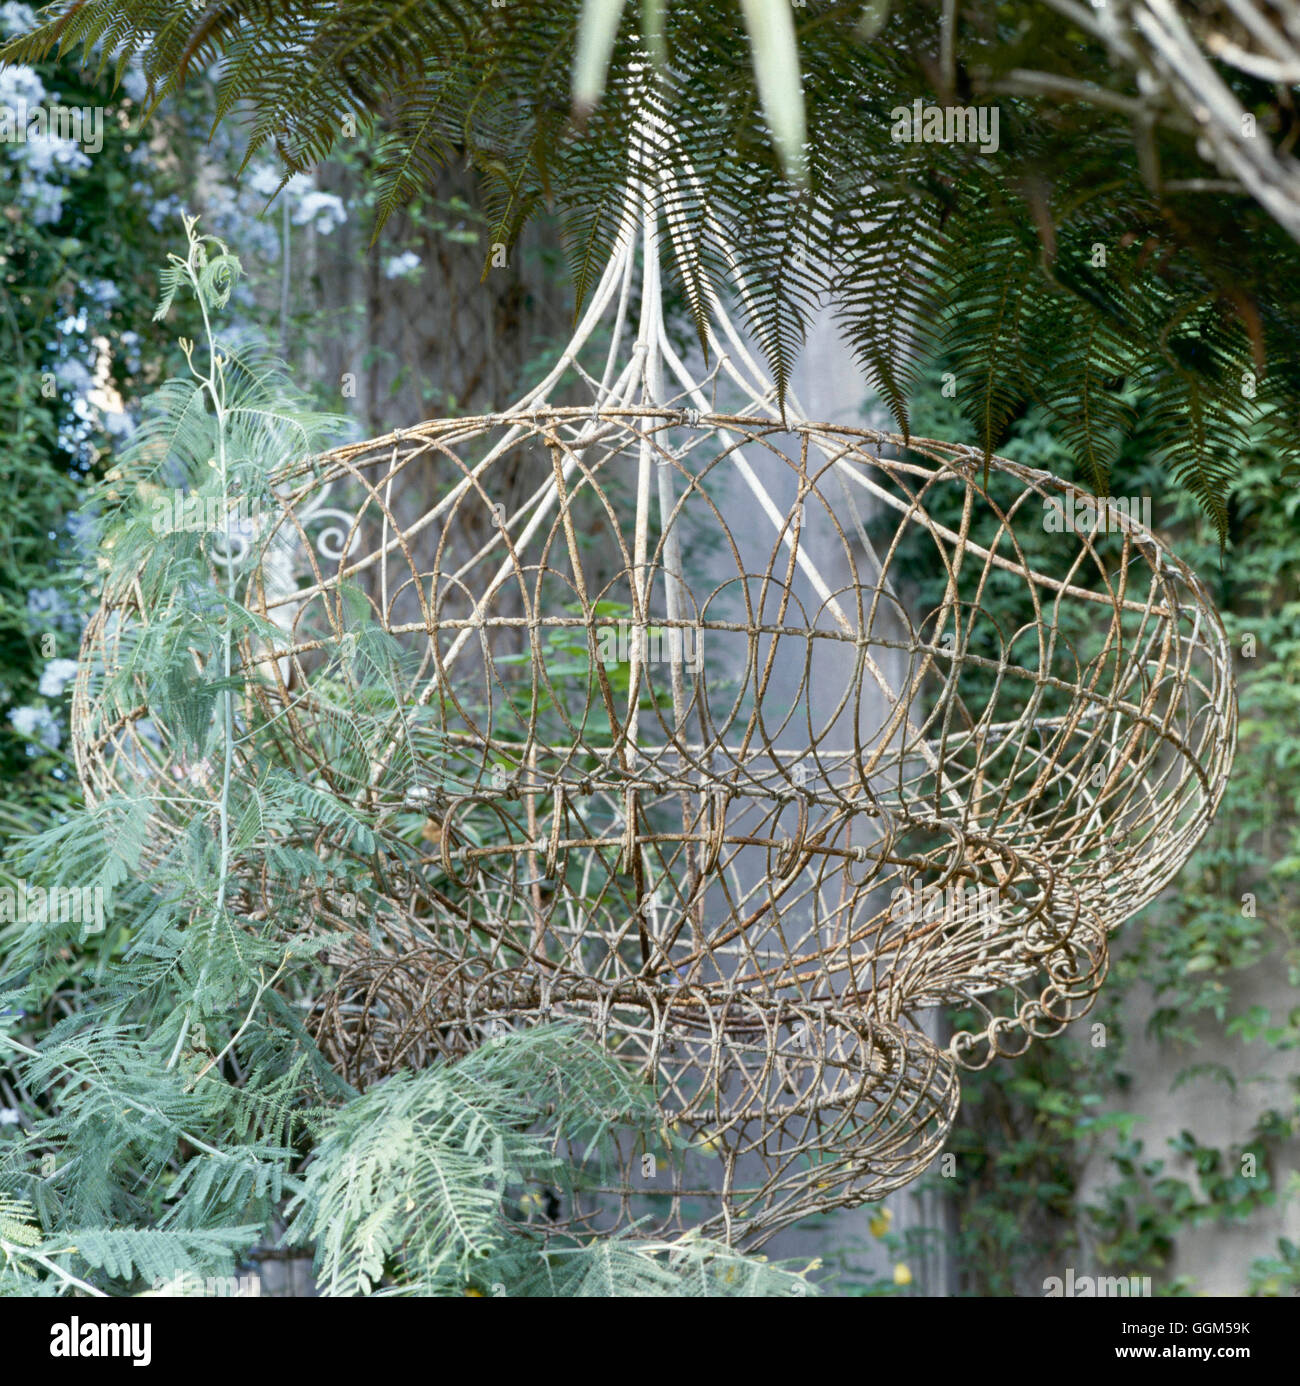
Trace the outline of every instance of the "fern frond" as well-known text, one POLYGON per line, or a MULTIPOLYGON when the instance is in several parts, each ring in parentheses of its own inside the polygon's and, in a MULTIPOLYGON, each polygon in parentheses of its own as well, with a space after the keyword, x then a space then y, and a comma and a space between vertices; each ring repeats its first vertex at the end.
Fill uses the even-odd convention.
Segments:
MULTIPOLYGON (((1127 422, 1112 381, 1144 377, 1177 315, 1207 294, 1239 309, 1258 373, 1275 405, 1300 416, 1300 316, 1289 288, 1294 247, 1267 209, 1245 199, 1209 199, 1194 191, 1202 162, 1180 129, 1158 121, 1139 159, 1121 79, 1104 44, 1082 37, 1064 13, 1026 2, 996 26, 957 25, 955 61, 983 107, 996 97, 1002 136, 996 155, 968 143, 894 138, 897 111, 936 100, 931 53, 941 16, 938 3, 891 7, 868 39, 856 4, 811 7, 794 15, 798 47, 783 72, 801 72, 808 155, 804 190, 787 181, 788 150, 772 137, 771 45, 758 81, 741 5, 734 0, 686 0, 622 9, 598 103, 572 122, 572 74, 583 0, 539 0, 498 7, 471 0, 375 0, 323 9, 282 0, 231 0, 218 8, 164 6, 159 0, 56 0, 34 32, 6 45, 8 58, 27 62, 58 46, 141 60, 159 100, 220 59, 216 120, 249 112, 249 154, 273 141, 291 171, 312 168, 332 151, 349 116, 378 137, 374 171, 379 223, 462 157, 478 171, 492 237, 512 243, 542 206, 555 211, 580 305, 617 235, 641 114, 661 111, 669 133, 662 156, 691 177, 667 213, 683 258, 665 256, 665 282, 679 282, 701 338, 711 291, 725 283, 733 250, 751 289, 745 315, 783 392, 812 306, 829 297, 862 366, 905 430, 917 363, 941 345, 959 360, 963 406, 987 452, 1026 399, 1038 399, 1066 423, 1079 466, 1099 485, 1116 460, 1115 439, 1127 422), (1049 93, 1052 72, 1108 99, 1064 107, 1049 93), (1100 247, 1112 259, 1108 274, 1079 273, 1080 251, 1100 247), (1017 76, 1029 64, 1050 78, 1041 95, 1026 94, 1017 76), (671 65, 647 58, 646 47, 673 54, 671 65), (1073 322, 1063 343, 1052 324, 1073 322)), ((1166 439, 1216 516, 1225 513, 1221 477, 1171 435, 1166 439)), ((1216 405, 1224 429, 1229 412, 1215 368, 1192 361, 1185 397, 1216 405)))

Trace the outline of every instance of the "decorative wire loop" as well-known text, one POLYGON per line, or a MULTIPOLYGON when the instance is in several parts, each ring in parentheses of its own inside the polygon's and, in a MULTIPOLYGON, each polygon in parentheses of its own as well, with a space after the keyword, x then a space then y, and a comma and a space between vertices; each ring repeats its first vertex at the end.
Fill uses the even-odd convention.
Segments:
MULTIPOLYGON (((381 804, 359 919, 323 902, 316 916, 335 978, 311 1017, 321 1047, 354 1083, 466 1051, 500 1028, 568 1019, 647 1072, 682 1146, 656 1186, 639 1179, 639 1147, 629 1134, 612 1172, 563 1215, 572 1228, 693 1225, 753 1245, 804 1214, 878 1197, 915 1177, 941 1147, 956 1110, 959 1071, 1015 1054, 1085 1013, 1108 968, 1108 935, 1177 874, 1223 794, 1237 726, 1226 634, 1200 583, 1150 532, 1061 536, 1075 550, 1048 573, 1027 563, 1032 528, 1065 484, 995 457, 991 501, 961 448, 844 428, 682 412, 680 423, 605 407, 592 445, 589 409, 544 409, 431 424, 321 458, 314 488, 289 475, 275 487, 283 508, 245 564, 245 601, 279 638, 241 648, 248 725, 275 726, 294 773, 348 809, 381 804), (717 500, 739 454, 790 476, 806 517, 797 527, 756 507, 743 529, 730 529, 717 500), (356 713, 343 740, 336 677, 355 658, 369 625, 395 644, 387 709, 356 713), (618 498, 634 491, 646 444, 666 428, 690 428, 656 525, 623 524, 618 498), (939 552, 953 587, 935 611, 910 617, 889 576, 913 537, 939 552), (433 512, 400 523, 384 500, 424 457, 451 468, 452 482, 433 512), (993 572, 1022 582, 1037 618, 1012 639, 987 623, 980 599, 993 572), (870 547, 841 525, 829 484, 845 480, 891 528, 870 547), (974 1011, 981 1019, 941 1052, 908 1018, 933 1008, 974 1011), (307 552, 308 518, 327 515, 342 539, 307 552), (297 572, 271 567, 279 533, 296 536, 297 572), (525 496, 502 526, 487 496, 525 496), (444 568, 450 542, 475 556, 444 568)), ((129 583, 109 592, 90 626, 74 703, 77 765, 90 802, 181 771, 180 738, 137 711, 124 716, 97 693, 139 611, 129 583)), ((274 918, 275 882, 252 860, 235 864, 233 889, 248 913, 274 918)), ((352 869, 346 833, 316 829, 300 845, 352 869)), ((183 829, 164 814, 155 825, 159 848, 183 829)))

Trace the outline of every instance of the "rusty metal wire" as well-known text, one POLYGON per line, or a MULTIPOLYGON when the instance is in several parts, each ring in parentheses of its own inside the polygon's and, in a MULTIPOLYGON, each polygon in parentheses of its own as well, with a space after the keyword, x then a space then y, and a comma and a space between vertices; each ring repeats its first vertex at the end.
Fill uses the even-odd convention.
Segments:
MULTIPOLYGON (((1235 745, 1236 714, 1226 633, 1200 581, 1137 519, 1113 512, 1106 534, 1062 527, 1049 573, 1034 563, 1047 514, 1075 515, 1072 490, 1049 474, 994 458, 986 489, 982 457, 958 446, 824 424, 605 403, 433 422, 286 469, 240 572, 245 604, 281 634, 242 648, 243 726, 263 728, 304 784, 371 817, 402 851, 349 861, 346 889, 317 889, 304 904, 333 981, 310 1015, 320 1047, 354 1084, 464 1052, 508 1028, 572 1019, 647 1074, 665 1118, 659 1150, 629 1140, 565 1225, 695 1227, 752 1246, 807 1214, 876 1198, 916 1177, 941 1148, 958 1108, 959 1074, 1055 1033, 1087 1010, 1106 973, 1111 933, 1173 880, 1216 812, 1235 745), (940 605, 918 614, 908 567, 917 543, 948 578, 940 605), (412 519, 394 503, 424 467, 444 479, 438 503, 412 519), (998 629, 989 596, 1013 585, 1035 613, 1020 630, 998 629), (379 679, 386 695, 360 706, 356 690, 379 679), (978 1019, 949 1035, 953 1015, 978 1019)), ((76 766, 92 801, 162 770, 214 793, 201 768, 178 764, 168 731, 96 698, 97 674, 84 672, 75 694, 76 766)), ((139 618, 130 588, 111 594, 87 632, 84 671, 114 667, 117 634, 139 618)), ((236 898, 256 918, 276 908, 276 884, 245 865, 236 898)), ((334 863, 347 856, 323 828, 308 845, 334 863)))

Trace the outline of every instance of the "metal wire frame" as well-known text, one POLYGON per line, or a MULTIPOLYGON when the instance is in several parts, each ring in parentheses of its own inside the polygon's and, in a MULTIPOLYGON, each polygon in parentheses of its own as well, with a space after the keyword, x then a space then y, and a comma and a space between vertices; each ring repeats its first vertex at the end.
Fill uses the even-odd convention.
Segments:
MULTIPOLYGON (((958 1108, 959 1074, 1056 1032, 1087 1009, 1106 972, 1110 933, 1174 879, 1218 808, 1236 742, 1229 644, 1204 587, 1152 532, 1124 513, 1102 534, 1065 529, 1049 573, 1031 559, 1048 510, 1074 513, 1071 488, 1047 473, 995 458, 945 443, 807 421, 793 392, 784 401, 693 264, 673 210, 702 193, 653 115, 639 142, 613 254, 571 342, 539 385, 501 414, 433 422, 282 467, 255 536, 215 556, 238 567, 244 603, 281 635, 240 650, 248 736, 331 801, 368 810, 378 847, 365 861, 322 828, 303 839, 338 878, 297 892, 334 982, 310 1014, 320 1046, 355 1084, 466 1051, 510 1027, 571 1018, 646 1073, 665 1120, 654 1149, 631 1133, 559 1220, 568 1228, 695 1228, 753 1246, 805 1215, 878 1197, 916 1177, 941 1148, 958 1108), (674 350, 663 322, 660 253, 673 253, 704 317, 711 367, 694 373, 674 350), (905 570, 918 542, 947 578, 942 601, 917 620, 905 570), (1020 586, 1033 616, 1020 630, 997 630, 989 597, 997 583, 1020 586), (404 519, 402 496, 426 493, 430 472, 441 481, 437 503, 404 519), (576 375, 593 404, 566 408, 547 401, 576 375), (604 322, 611 340, 599 372, 582 363, 604 322), (942 1044, 943 1016, 977 1017, 942 1044)), ((87 631, 73 708, 76 763, 88 799, 181 777, 199 800, 216 789, 147 706, 110 704, 102 689, 145 612, 132 582, 110 589, 87 631)), ((255 921, 284 914, 283 886, 258 859, 237 862, 230 899, 255 921)), ((154 826, 159 845, 183 826, 163 812, 154 826)))
MULTIPOLYGON (((959 447, 858 429, 638 408, 554 409, 429 424, 286 471, 260 552, 271 556, 288 536, 305 567, 293 588, 267 581, 273 563, 249 560, 244 603, 283 631, 283 640, 243 651, 248 725, 271 727, 294 771, 327 793, 390 820, 423 817, 422 854, 366 893, 367 928, 340 925, 337 901, 312 907, 337 979, 311 1022, 323 1048, 355 1082, 460 1052, 509 1026, 574 1018, 650 1075, 670 1131, 655 1180, 643 1179, 640 1147, 566 1218, 592 1228, 643 1215, 756 1244, 801 1215, 879 1195, 914 1178, 939 1149, 957 1109, 958 1073, 1054 1033, 1087 1009, 1106 972, 1108 935, 1174 878, 1216 810, 1236 737, 1228 644, 1203 586, 1148 530, 1122 514, 1114 534, 1063 533, 1058 577, 1032 567, 1023 537, 1073 494, 1051 476, 996 458, 986 492, 979 457, 959 447), (384 631, 402 652, 384 711, 363 729, 360 760, 339 757, 339 680, 366 629, 384 631), (797 495, 755 560, 754 534, 733 532, 714 486, 742 447, 767 488, 797 495), (895 594, 891 571, 910 531, 923 534, 949 577, 943 603, 916 623, 895 594), (432 454, 462 479, 415 526, 398 527, 389 502, 405 471, 432 454), (898 522, 877 553, 840 524, 842 480, 898 522), (1020 631, 993 632, 983 600, 996 574, 1023 582, 1035 618, 1020 631), (634 489, 647 453, 664 502, 657 525, 628 524, 615 498, 634 489), (509 466, 537 481, 515 513, 500 517, 494 471, 509 466), (979 1014, 942 1052, 925 1031, 933 1010, 979 1014), (809 579, 798 563, 815 516, 820 570, 840 572, 839 586, 809 579), (626 644, 601 652, 615 610, 626 644), (348 522, 321 517, 322 490, 348 522), (467 554, 464 535, 491 535, 467 554), (954 530, 930 513, 962 515, 954 530)), ((108 792, 145 749, 131 717, 106 717, 82 687, 77 762, 92 798, 108 792)), ((113 663, 104 633, 132 616, 109 606, 92 626, 90 662, 113 663)), ((152 763, 170 764, 165 731, 152 763)))

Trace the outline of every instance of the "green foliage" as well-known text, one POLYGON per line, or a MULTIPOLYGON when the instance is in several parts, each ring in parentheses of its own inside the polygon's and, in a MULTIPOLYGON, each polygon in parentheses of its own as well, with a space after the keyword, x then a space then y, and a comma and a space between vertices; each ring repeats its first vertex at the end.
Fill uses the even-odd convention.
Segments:
MULTIPOLYGON (((322 7, 289 0, 245 0, 184 15, 164 0, 57 1, 36 31, 4 49, 11 60, 97 46, 101 63, 139 56, 159 101, 220 59, 216 119, 249 110, 249 155, 272 141, 291 171, 311 169, 336 148, 350 124, 379 131, 373 174, 380 222, 463 157, 478 170, 489 243, 508 242, 545 206, 559 215, 579 304, 610 254, 632 145, 648 116, 668 123, 652 161, 687 177, 669 214, 692 248, 681 292, 700 325, 708 293, 745 274, 749 322, 783 391, 815 302, 828 291, 859 358, 906 431, 916 366, 936 350, 951 356, 979 447, 1000 445, 1023 402, 1040 401, 1057 421, 1059 440, 1099 487, 1119 460, 1127 391, 1145 392, 1159 461, 1225 536, 1227 487, 1244 442, 1264 429, 1276 459, 1292 456, 1300 392, 1300 340, 1289 282, 1295 247, 1261 205, 1196 191, 1204 168, 1193 131, 1165 120, 1136 140, 1130 110, 1138 98, 1102 43, 1052 6, 971 4, 959 7, 951 71, 939 73, 932 58, 944 8, 939 2, 885 7, 864 25, 861 1, 818 0, 793 10, 784 0, 684 0, 646 7, 578 0, 524 0, 499 7, 469 0, 322 7), (917 102, 986 107, 997 100, 1000 146, 904 139, 896 128, 917 102), (1030 59, 1048 83, 1103 94, 1095 104, 1004 92, 1030 59)), ((1290 119, 1276 92, 1238 73, 1229 79, 1266 130, 1290 119)))
POLYGON ((1257 1258, 1251 1265, 1249 1294, 1264 1297, 1276 1297, 1284 1295, 1294 1295, 1300 1291, 1300 1248, 1288 1239, 1280 1238, 1277 1243, 1278 1255, 1272 1258, 1265 1257, 1257 1258))
POLYGON ((647 1121, 652 1108, 613 1061, 569 1032, 536 1030, 504 1042, 489 1042, 455 1065, 399 1074, 342 1109, 324 1128, 297 1204, 293 1236, 318 1245, 322 1288, 328 1293, 367 1293, 386 1278, 388 1263, 395 1263, 394 1280, 404 1291, 429 1294, 456 1290, 510 1235, 507 1214, 522 1217, 520 1200, 528 1186, 564 1183, 571 1176, 550 1145, 555 1128, 598 1142, 612 1122, 634 1116, 647 1121), (534 1125, 537 1111, 550 1111, 546 1127, 534 1125))
MULTIPOLYGON (((472 159, 484 189, 468 235, 510 241, 548 203, 558 210, 580 302, 609 250, 630 135, 642 110, 657 109, 678 127, 664 159, 679 171, 689 159, 719 217, 712 228, 689 190, 675 211, 694 241, 696 277, 677 287, 698 318, 708 285, 728 281, 728 245, 752 284, 751 324, 784 381, 818 292, 829 287, 862 364, 904 426, 989 447, 1097 486, 1151 491, 1172 515, 1182 550, 1214 585, 1236 644, 1252 635, 1261 654, 1241 661, 1242 749, 1219 823, 1170 898, 1133 923, 1097 1017, 1108 1025, 1106 1050, 1058 1042, 968 1079, 957 1133, 957 1257, 969 1289, 1008 1294, 1029 1281, 1040 1257, 1078 1246, 1123 1272, 1164 1274, 1184 1229, 1249 1217, 1291 1192, 1275 1177, 1300 1108, 1258 1110, 1247 1147, 1218 1150, 1188 1130, 1164 1157, 1145 1152, 1124 1102, 1127 1058, 1118 1002, 1141 986, 1154 994, 1151 1035, 1186 1060, 1178 1078, 1233 1074, 1200 1058, 1216 1041, 1294 1049, 1300 1018, 1240 1004, 1236 985, 1271 967, 1300 980, 1294 884, 1300 866, 1294 725, 1300 709, 1299 493, 1279 483, 1293 446, 1300 354, 1287 276, 1294 250, 1257 207, 1149 188, 1125 117, 1006 99, 1001 155, 890 140, 890 108, 937 95, 928 59, 934 6, 894 7, 865 32, 860 3, 797 9, 809 155, 803 191, 791 192, 784 157, 765 133, 761 109, 783 99, 754 87, 740 9, 710 0, 622 7, 603 98, 577 127, 568 118, 578 0, 318 7, 236 2, 217 13, 106 0, 52 9, 69 44, 103 37, 105 59, 139 49, 161 90, 224 55, 218 118, 250 102, 254 147, 274 136, 292 168, 310 168, 339 136, 341 111, 376 129, 370 198, 381 222, 453 160, 472 159), (638 70, 634 22, 659 37, 672 71, 638 70), (1084 1207, 1081 1172, 1094 1152, 1108 1152, 1111 1177, 1084 1207), (1171 479, 1184 485, 1213 529, 1170 493, 1171 479), (934 393, 942 369, 958 384, 955 400, 934 393), (1263 1179, 1242 1177, 1240 1155, 1254 1154, 1263 1179)), ((249 725, 220 804, 179 784, 70 815, 62 755, 4 732, 0 755, 33 791, 0 828, 54 825, 8 861, 31 880, 105 885, 113 905, 104 935, 87 937, 84 924, 0 925, 0 1070, 24 1123, 0 1130, 0 1291, 136 1290, 160 1273, 226 1274, 294 1198, 306 1241, 327 1203, 340 1209, 339 1237, 317 1243, 336 1282, 401 1294, 434 1284, 451 1293, 802 1293, 802 1281, 700 1242, 567 1244, 546 1236, 530 1194, 582 1176, 554 1160, 558 1118, 511 1083, 554 1037, 505 1037, 470 1060, 354 1093, 329 1069, 302 1027, 303 1006, 319 987, 309 925, 290 911, 255 922, 222 895, 231 861, 263 857, 284 901, 334 871, 365 894, 368 851, 400 863, 420 817, 350 812, 249 725), (158 866, 142 867, 146 835, 160 816, 184 828, 158 866), (375 1173, 367 1198, 348 1202, 351 1159, 375 1173), (439 1138, 427 1159, 413 1131, 439 1138)), ((205 540, 153 532, 151 486, 222 500, 329 431, 264 352, 227 340, 222 364, 163 386, 95 502, 97 534, 115 541, 110 583, 143 561, 152 621, 120 677, 124 701, 137 674, 196 764, 231 746, 218 715, 237 701, 220 668, 229 644, 266 634, 232 594, 211 588, 205 540), (223 478, 207 465, 223 442, 234 463, 223 478)), ((14 540, 0 559, 0 643, 11 705, 31 701, 42 667, 26 596, 37 585, 74 593, 85 574, 54 575, 51 541, 80 486, 105 465, 102 433, 71 437, 35 384, 63 353, 43 325, 78 308, 77 280, 112 277, 122 296, 106 318, 113 382, 129 397, 145 378, 119 336, 143 325, 156 234, 125 170, 139 133, 107 121, 107 145, 57 223, 16 215, 0 221, 4 267, 6 505, 14 540)), ((960 68, 992 80, 1024 58, 1105 84, 1106 58, 1043 7, 1015 5, 957 35, 960 68)), ((321 740, 326 773, 343 785, 394 714, 383 639, 361 623, 357 652, 315 683, 337 694, 321 740)), ((539 1092, 599 1082, 608 1058, 565 1042, 539 1092)), ((1297 1283, 1295 1248, 1285 1241, 1251 1271, 1252 1293, 1284 1293, 1297 1283)), ((237 264, 214 246, 194 267, 212 310, 229 294, 237 264)), ((1158 157, 1175 180, 1201 171, 1189 139, 1158 131, 1158 157)), ((108 82, 59 74, 63 99, 102 105, 108 82)), ((56 630, 58 654, 71 654, 76 617, 56 630)), ((426 761, 431 728, 406 728, 426 761)), ((200 331, 195 305, 175 303, 189 331, 200 331)), ((1016 619, 1011 584, 990 597, 1016 619)), ((46 53, 49 33, 10 54, 46 53)), ((910 566, 924 610, 924 564, 910 566)), ((869 1294, 899 1288, 866 1276, 869 1294)))
POLYGON ((118 630, 121 667, 94 670, 97 694, 125 715, 146 701, 163 764, 209 771, 175 778, 144 757, 128 791, 73 811, 13 847, 8 864, 28 881, 103 889, 106 919, 18 920, 4 940, 0 1048, 22 1120, 0 1129, 0 1293, 134 1293, 180 1278, 227 1277, 288 1218, 291 1244, 312 1245, 327 1293, 482 1293, 500 1283, 516 1294, 809 1294, 803 1276, 704 1242, 564 1239, 536 1213, 598 1174, 614 1126, 642 1131, 657 1114, 649 1095, 613 1055, 563 1028, 504 1035, 454 1063, 393 1077, 360 1094, 331 1069, 302 1022, 330 983, 309 902, 331 875, 359 888, 373 932, 384 927, 373 880, 411 863, 411 815, 361 795, 378 748, 399 731, 395 775, 438 764, 437 730, 415 715, 397 719, 393 681, 401 652, 370 622, 358 591, 340 591, 352 635, 321 675, 320 763, 301 766, 251 708, 235 649, 277 634, 242 605, 230 530, 195 534, 151 522, 159 494, 211 497, 226 516, 235 493, 262 499, 276 470, 311 457, 331 430, 262 349, 219 335, 214 321, 238 280, 238 260, 188 219, 186 254, 169 258, 160 312, 192 295, 206 328, 202 342, 181 342, 186 374, 159 386, 134 440, 90 498, 106 592, 132 591, 147 618, 118 630), (253 910, 246 883, 266 873, 269 905, 253 910))
POLYGON ((67 757, 66 695, 41 691, 40 680, 53 660, 72 658, 86 611, 84 575, 77 564, 65 563, 75 539, 68 525, 86 481, 101 472, 112 441, 106 426, 112 410, 103 397, 129 399, 141 382, 144 345, 160 352, 163 338, 147 326, 154 267, 162 253, 164 234, 148 219, 152 204, 172 194, 181 181, 174 165, 149 172, 148 196, 139 164, 141 138, 129 99, 111 97, 111 84, 51 63, 37 63, 32 77, 68 106, 105 109, 101 150, 38 175, 23 165, 25 146, 9 142, 0 156, 0 340, 0 429, 5 441, 5 461, 0 470, 0 503, 7 537, 0 554, 0 772, 15 791, 0 833, 31 825, 75 796, 67 757), (88 402, 95 384, 100 405, 88 402), (23 730, 35 716, 35 730, 23 730))
POLYGON ((327 1294, 443 1295, 469 1293, 522 1295, 771 1294, 808 1292, 807 1282, 791 1272, 701 1241, 646 1243, 631 1236, 579 1243, 555 1234, 545 1219, 546 1196, 572 1192, 575 1177, 589 1179, 598 1168, 601 1148, 614 1126, 648 1126, 656 1119, 652 1099, 612 1058, 564 1027, 549 1027, 488 1042, 458 1063, 395 1076, 344 1107, 325 1123, 297 1199, 290 1206, 290 1241, 315 1245, 320 1287, 327 1294), (588 1152, 577 1171, 555 1152, 559 1134, 588 1152))
MULTIPOLYGON (((964 1079, 962 1111, 946 1149, 957 1155, 955 1177, 931 1182, 955 1206, 957 1226, 950 1248, 965 1294, 1040 1293, 1043 1273, 1058 1274, 1071 1255, 1098 1261, 1110 1273, 1152 1276, 1158 1293, 1179 1294, 1195 1287, 1169 1270, 1187 1231, 1255 1220, 1295 1193, 1277 1175, 1291 1157, 1300 1121, 1295 1081, 1285 1103, 1255 1098, 1248 1140, 1221 1149, 1189 1126, 1162 1153, 1148 1151, 1140 1135, 1141 1116, 1128 1104, 1135 1053, 1123 1018, 1147 1012, 1147 1033, 1169 1065, 1171 1091, 1197 1080, 1227 1082, 1246 1103, 1260 1088, 1225 1060, 1293 1050, 1300 1039, 1300 1009, 1281 1014, 1248 999, 1252 984, 1270 973, 1300 982, 1300 912, 1293 887, 1300 854, 1300 791, 1293 735, 1300 670, 1300 547, 1295 528, 1300 496, 1279 484, 1279 460, 1265 428, 1245 452, 1224 513, 1232 543, 1226 554, 1186 496, 1171 491, 1152 447, 1159 404, 1140 392, 1122 401, 1131 421, 1118 456, 1131 485, 1153 495, 1156 522, 1210 587, 1236 651, 1241 730, 1237 759, 1216 822, 1170 892, 1125 926, 1095 1011, 1070 1034, 964 1079), (1092 1044, 1096 1024, 1105 1043, 1092 1044)), ((1014 459, 1086 483, 1090 473, 1074 473, 1052 410, 1041 404, 1018 410, 1004 451, 1014 459)), ((974 427, 936 386, 953 360, 939 357, 924 372, 931 389, 918 397, 917 429, 974 442, 974 427)), ((918 611, 938 602, 944 579, 919 546, 906 563, 918 611)), ((1029 616, 1015 587, 991 585, 984 600, 1000 623, 1011 629, 1029 616)), ((1279 1293, 1291 1280, 1285 1252, 1280 1262, 1259 1262, 1251 1277, 1252 1293, 1279 1293)), ((1051 536, 1026 527, 1027 556, 1050 562, 1051 536)), ((1085 649, 1087 631, 1066 632, 1085 649)))
POLYGON ((543 1297, 739 1297, 812 1296, 817 1292, 806 1276, 812 1266, 796 1272, 793 1263, 768 1263, 764 1256, 744 1257, 726 1246, 687 1234, 673 1241, 639 1241, 629 1236, 613 1236, 580 1248, 553 1248, 532 1263, 529 1273, 518 1282, 515 1294, 543 1297))

